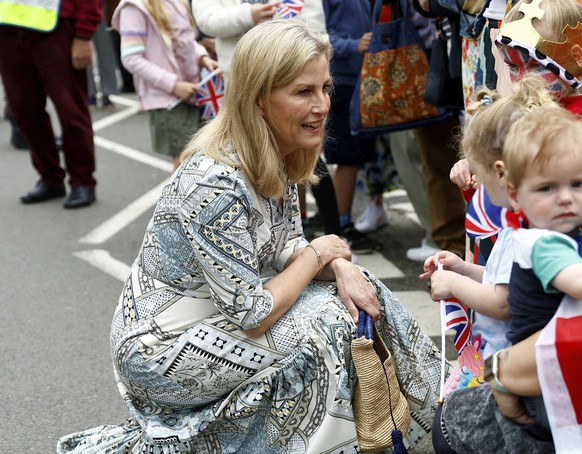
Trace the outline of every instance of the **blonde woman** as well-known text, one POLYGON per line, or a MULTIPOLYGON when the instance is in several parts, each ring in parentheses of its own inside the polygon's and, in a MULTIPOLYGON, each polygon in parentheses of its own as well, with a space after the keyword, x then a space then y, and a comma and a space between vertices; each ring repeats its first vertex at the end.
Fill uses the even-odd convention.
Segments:
POLYGON ((424 435, 434 413, 440 363, 438 351, 390 291, 373 276, 350 262, 350 249, 337 235, 326 235, 307 243, 302 233, 296 184, 315 182, 314 169, 322 145, 329 106, 331 48, 327 36, 313 32, 298 20, 265 21, 244 35, 233 54, 229 88, 219 115, 197 133, 182 156, 183 162, 163 190, 114 315, 111 343, 117 382, 132 417, 124 426, 104 426, 62 438, 57 452, 68 453, 108 452, 187 453, 316 453, 358 449, 351 401, 353 384, 350 345, 355 334, 358 309, 365 310, 377 320, 378 329, 394 354, 401 385, 415 412, 406 443, 413 446, 424 435))

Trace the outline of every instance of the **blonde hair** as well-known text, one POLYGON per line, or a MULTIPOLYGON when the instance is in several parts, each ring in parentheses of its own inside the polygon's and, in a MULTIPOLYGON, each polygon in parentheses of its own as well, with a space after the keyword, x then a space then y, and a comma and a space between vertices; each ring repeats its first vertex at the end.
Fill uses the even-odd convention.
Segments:
MULTIPOLYGON (((171 40, 171 35, 173 28, 168 18, 164 5, 164 0, 142 0, 145 8, 154 20, 163 39, 168 44, 171 40)), ((181 0, 181 1, 188 12, 189 19, 192 27, 196 31, 196 25, 189 4, 186 0, 181 0)))
POLYGON ((503 150, 502 158, 507 171, 506 180, 516 188, 520 186, 529 167, 533 165, 539 167, 545 165, 558 155, 571 157, 573 161, 582 159, 582 124, 580 117, 556 105, 548 105, 532 111, 523 116, 520 120, 514 123, 510 129, 503 150))
POLYGON ((270 94, 273 90, 291 83, 301 72, 307 63, 321 56, 330 61, 332 49, 327 35, 311 31, 301 20, 272 20, 261 23, 245 34, 238 43, 234 52, 223 104, 216 118, 209 122, 196 133, 181 156, 182 161, 198 151, 227 164, 242 168, 256 190, 264 196, 279 197, 283 196, 288 178, 291 183, 314 183, 318 181, 313 169, 320 154, 325 134, 324 127, 321 133, 321 143, 317 148, 296 151, 282 159, 279 154, 276 138, 259 110, 259 99, 268 110, 270 94), (231 151, 236 152, 236 157, 231 156, 231 151))
POLYGON ((544 82, 538 77, 527 77, 512 85, 512 94, 502 97, 496 92, 487 89, 483 89, 477 93, 475 102, 467 106, 467 112, 473 115, 469 120, 464 130, 461 145, 463 156, 480 164, 490 170, 495 162, 501 159, 503 146, 509 131, 514 122, 530 111, 545 105, 556 105, 549 91, 544 88, 544 82))

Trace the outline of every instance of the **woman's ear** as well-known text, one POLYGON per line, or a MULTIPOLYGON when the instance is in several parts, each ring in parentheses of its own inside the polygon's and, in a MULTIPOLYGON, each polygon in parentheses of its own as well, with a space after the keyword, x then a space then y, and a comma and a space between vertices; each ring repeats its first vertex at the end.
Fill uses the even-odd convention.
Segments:
POLYGON ((513 184, 506 182, 505 186, 508 199, 512 207, 513 211, 517 212, 517 211, 521 210, 521 207, 519 203, 518 197, 517 190, 513 185, 513 184))
POLYGON ((264 103, 262 98, 260 96, 258 99, 257 97, 256 103, 258 107, 260 114, 263 117, 265 117, 264 103))

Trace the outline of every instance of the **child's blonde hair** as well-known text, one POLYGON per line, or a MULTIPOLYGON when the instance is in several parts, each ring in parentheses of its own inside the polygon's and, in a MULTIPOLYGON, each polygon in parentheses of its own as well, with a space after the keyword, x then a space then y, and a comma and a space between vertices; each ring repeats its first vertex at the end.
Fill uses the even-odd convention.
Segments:
POLYGON ((565 109, 556 105, 547 105, 529 112, 511 126, 503 148, 502 159, 507 170, 506 179, 515 188, 519 188, 529 167, 533 165, 538 167, 545 165, 558 155, 567 155, 573 160, 582 160, 582 124, 580 116, 573 114, 565 109))
MULTIPOLYGON (((154 20, 163 39, 168 44, 171 40, 171 33, 173 29, 172 25, 169 20, 164 5, 164 0, 142 0, 145 8, 154 20)), ((189 20, 194 30, 196 30, 196 25, 189 4, 186 0, 179 0, 183 3, 189 14, 189 20)))
POLYGON ((467 112, 472 115, 464 129, 461 144, 462 156, 482 165, 485 169, 492 169, 494 162, 501 159, 503 146, 509 130, 513 123, 529 111, 544 105, 556 105, 550 93, 545 89, 543 81, 536 77, 527 77, 512 86, 512 94, 502 97, 495 91, 483 89, 477 93, 475 102, 468 106, 467 112))

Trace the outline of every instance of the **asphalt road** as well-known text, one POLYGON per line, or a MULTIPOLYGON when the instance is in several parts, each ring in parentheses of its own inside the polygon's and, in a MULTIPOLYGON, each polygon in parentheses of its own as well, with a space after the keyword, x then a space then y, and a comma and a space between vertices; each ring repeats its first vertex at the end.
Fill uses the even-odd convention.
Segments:
MULTIPOLYGON (((7 121, 0 121, 0 238, 0 297, 3 313, 0 319, 0 382, 2 386, 0 429, 0 454, 42 454, 55 452, 56 440, 62 435, 103 424, 118 424, 128 416, 115 386, 109 350, 109 331, 112 315, 127 272, 136 255, 160 187, 171 171, 170 160, 151 154, 146 114, 138 113, 138 104, 134 96, 112 97, 116 105, 115 112, 93 112, 97 151, 97 202, 91 207, 74 211, 62 209, 62 199, 30 206, 20 204, 19 196, 33 187, 37 179, 26 151, 15 150, 9 143, 9 130, 7 121)), ((374 235, 385 244, 382 252, 358 257, 358 263, 367 267, 396 293, 435 341, 439 342, 438 305, 428 298, 426 283, 419 281, 420 264, 408 261, 405 256, 406 249, 420 245, 422 233, 403 190, 386 194, 390 224, 374 235)), ((366 197, 358 193, 355 214, 365 206, 366 197)), ((432 452, 428 439, 419 452, 432 452)), ((4 109, 0 95, 0 112, 4 109)))

